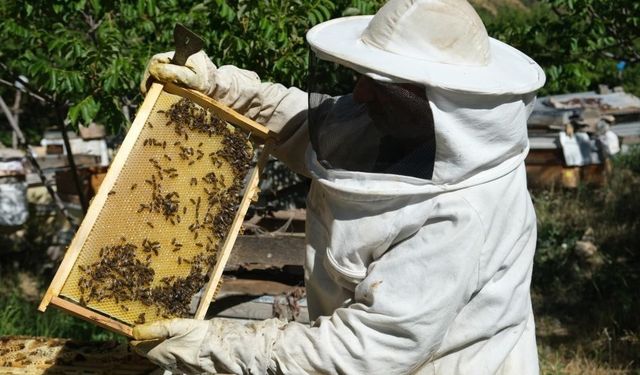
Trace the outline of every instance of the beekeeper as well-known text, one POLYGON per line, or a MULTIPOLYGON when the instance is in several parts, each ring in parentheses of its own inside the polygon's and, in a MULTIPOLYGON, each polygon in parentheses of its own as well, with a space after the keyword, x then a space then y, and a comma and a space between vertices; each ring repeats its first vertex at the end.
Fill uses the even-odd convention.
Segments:
POLYGON ((489 37, 479 17, 466 0, 390 0, 376 15, 340 18, 317 25, 306 36, 317 60, 337 63, 358 77, 350 95, 335 97, 313 95, 277 84, 261 83, 257 74, 231 66, 216 68, 203 52, 193 56, 185 67, 170 65, 170 53, 153 56, 147 72, 160 81, 172 81, 200 90, 278 132, 282 140, 275 154, 295 170, 313 177, 307 203, 306 285, 312 326, 274 319, 245 324, 214 318, 208 321, 176 319, 134 327, 134 348, 170 371, 193 373, 378 374, 538 374, 534 324, 529 291, 536 236, 536 218, 526 186, 524 159, 528 151, 526 120, 532 109, 536 90, 544 84, 544 73, 534 61, 510 46, 489 37))
POLYGON ((620 148, 618 136, 609 128, 615 123, 615 117, 611 115, 605 115, 601 117, 596 125, 596 143, 602 160, 608 159, 619 152, 620 152, 620 148))

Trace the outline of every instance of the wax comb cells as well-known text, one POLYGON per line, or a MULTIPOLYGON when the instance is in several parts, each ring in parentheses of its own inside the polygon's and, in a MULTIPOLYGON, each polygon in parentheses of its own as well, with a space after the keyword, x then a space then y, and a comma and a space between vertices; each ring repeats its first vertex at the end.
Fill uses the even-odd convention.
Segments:
POLYGON ((217 265, 219 252, 237 215, 239 206, 246 191, 247 178, 254 166, 254 151, 247 132, 231 125, 189 99, 163 91, 158 97, 113 184, 84 242, 72 245, 81 246, 81 250, 60 292, 61 297, 129 325, 173 317, 191 317, 198 293, 209 280, 211 269, 217 265))

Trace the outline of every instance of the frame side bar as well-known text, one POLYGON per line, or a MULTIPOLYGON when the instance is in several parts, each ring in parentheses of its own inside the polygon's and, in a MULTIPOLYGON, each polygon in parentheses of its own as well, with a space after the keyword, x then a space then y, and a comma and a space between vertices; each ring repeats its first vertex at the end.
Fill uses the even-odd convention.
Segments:
POLYGON ((258 183, 265 164, 268 159, 270 148, 268 143, 263 149, 259 158, 258 163, 251 173, 246 192, 241 202, 229 232, 229 235, 220 251, 220 255, 218 261, 211 274, 210 280, 206 286, 194 317, 196 319, 204 319, 209 306, 218 289, 221 277, 242 225, 245 214, 252 201, 259 191, 258 183))

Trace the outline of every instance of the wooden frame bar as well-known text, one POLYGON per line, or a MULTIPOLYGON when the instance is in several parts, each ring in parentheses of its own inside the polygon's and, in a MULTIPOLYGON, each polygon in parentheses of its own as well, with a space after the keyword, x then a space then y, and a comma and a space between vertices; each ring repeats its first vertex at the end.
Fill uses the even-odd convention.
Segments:
POLYGON ((53 305, 78 317, 110 330, 132 337, 132 327, 102 314, 60 297, 61 291, 75 264, 100 212, 125 165, 127 159, 132 150, 160 95, 164 92, 184 97, 215 113, 223 119, 250 133, 254 141, 267 144, 260 155, 257 166, 250 171, 245 191, 226 239, 220 250, 219 259, 211 273, 209 283, 206 285, 194 317, 198 319, 204 318, 208 307, 214 296, 227 260, 241 227, 244 216, 252 200, 258 192, 259 178, 266 162, 274 134, 265 127, 206 96, 196 91, 179 87, 175 85, 154 83, 149 90, 124 141, 115 157, 103 182, 93 201, 38 308, 43 313, 49 304, 53 305))
POLYGON ((270 131, 268 128, 240 114, 234 110, 219 102, 197 91, 183 88, 172 83, 166 83, 163 90, 172 94, 181 96, 189 99, 203 107, 209 109, 218 115, 221 119, 238 126, 251 134, 253 138, 263 142, 275 138, 275 133, 270 131))
POLYGON ((271 149, 270 144, 267 144, 263 150, 257 166, 252 172, 247 187, 248 190, 245 193, 238 209, 238 212, 243 214, 237 214, 231 226, 229 234, 223 246, 220 250, 219 259, 210 277, 210 280, 205 289, 194 317, 196 319, 204 319, 210 303, 220 287, 220 282, 224 269, 241 228, 244 216, 251 202, 257 200, 257 195, 259 192, 258 182, 267 160, 271 149))
POLYGON ((126 336, 133 337, 132 331, 133 331, 132 327, 105 316, 99 313, 59 297, 55 296, 51 299, 50 303, 55 306, 70 313, 75 316, 104 328, 121 333, 125 334, 126 336))

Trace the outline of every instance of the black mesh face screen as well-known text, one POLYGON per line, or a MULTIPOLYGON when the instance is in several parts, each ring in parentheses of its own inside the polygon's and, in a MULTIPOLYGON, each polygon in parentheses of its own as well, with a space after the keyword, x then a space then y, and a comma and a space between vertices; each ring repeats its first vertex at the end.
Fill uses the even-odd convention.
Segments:
POLYGON ((319 162, 327 168, 366 172, 396 174, 427 179, 432 178, 436 147, 432 112, 424 88, 416 85, 408 84, 383 83, 336 64, 324 62, 311 55, 310 60, 309 91, 309 123, 310 139, 319 162), (333 95, 319 94, 320 90, 331 92, 333 87, 321 87, 336 78, 341 78, 342 95, 333 95))
POLYGON ((394 84, 377 82, 366 76, 360 76, 353 93, 354 100, 367 106, 368 113, 375 126, 386 135, 390 135, 407 142, 421 143, 433 135, 433 126, 429 124, 433 122, 431 110, 424 89, 416 90, 416 86, 404 84, 394 84))

